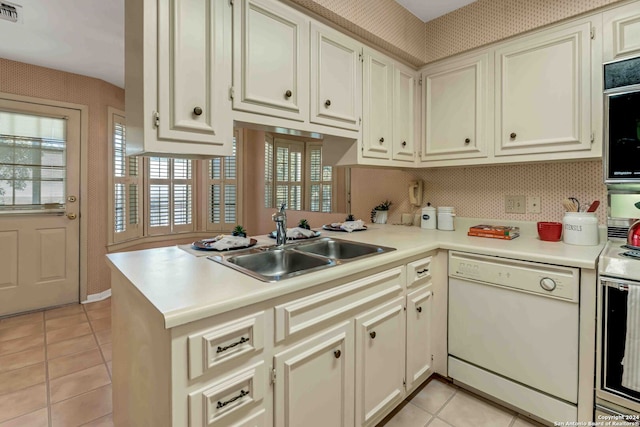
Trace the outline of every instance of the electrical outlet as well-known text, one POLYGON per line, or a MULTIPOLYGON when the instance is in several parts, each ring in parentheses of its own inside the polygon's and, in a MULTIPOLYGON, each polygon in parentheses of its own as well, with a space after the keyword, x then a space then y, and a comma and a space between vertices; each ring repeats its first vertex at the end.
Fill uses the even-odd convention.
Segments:
POLYGON ((509 213, 524 214, 526 213, 526 196, 523 195, 519 196, 511 196, 507 195, 509 196, 505 196, 505 213, 509 213))
POLYGON ((527 213, 541 213, 540 197, 538 196, 528 196, 527 199, 527 205, 526 209, 527 213))

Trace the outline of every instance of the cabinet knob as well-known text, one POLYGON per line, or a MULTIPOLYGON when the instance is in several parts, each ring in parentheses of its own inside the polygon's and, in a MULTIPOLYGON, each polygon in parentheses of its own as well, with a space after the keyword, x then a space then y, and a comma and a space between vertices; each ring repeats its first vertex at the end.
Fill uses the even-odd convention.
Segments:
POLYGON ((337 359, 341 357, 341 351, 339 350, 335 350, 334 353, 333 352, 335 358, 337 359))
POLYGON ((373 331, 369 334, 371 338, 371 339, 375 339, 377 334, 375 333, 377 332, 373 331))
POLYGON ((194 115, 199 116, 203 113, 203 111, 201 107, 195 107, 193 110, 194 115))
POLYGON ((384 143, 384 139, 382 136, 379 140, 380 143, 384 143))
POLYGON ((285 97, 288 98, 290 98, 292 96, 292 92, 291 90, 287 90, 285 93, 285 97))
POLYGON ((75 220, 77 218, 77 214, 75 213, 69 213, 66 215, 68 219, 73 220, 75 220))
POLYGON ((471 142, 470 138, 465 138, 465 144, 469 144, 471 142))
POLYGON ((510 134, 510 138, 512 139, 515 139, 517 135, 515 132, 513 132, 510 134))
POLYGON ((401 143, 402 147, 406 147, 407 144, 406 141, 404 141, 401 143))
POLYGON ((423 307, 419 306, 417 307, 416 308, 417 312, 420 313, 422 312, 422 308, 423 307))
POLYGON ((328 98, 325 102, 325 106, 328 107, 331 105, 331 102, 328 98))

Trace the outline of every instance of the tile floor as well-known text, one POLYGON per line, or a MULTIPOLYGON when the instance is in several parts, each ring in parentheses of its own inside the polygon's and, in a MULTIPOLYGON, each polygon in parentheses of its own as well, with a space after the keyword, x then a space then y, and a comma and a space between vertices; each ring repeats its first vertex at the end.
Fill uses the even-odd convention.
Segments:
POLYGON ((111 418, 112 407, 111 368, 111 299, 84 305, 74 305, 12 317, 0 319, 0 427, 38 427, 113 426, 111 418))
MULTIPOLYGON (((0 319, 0 427, 39 427, 112 426, 111 349, 111 312, 110 299, 86 305, 72 305, 40 312, 0 319)), ((420 390, 395 413, 377 426, 388 427, 533 427, 538 425, 506 409, 485 401, 455 386, 435 378, 420 390)))

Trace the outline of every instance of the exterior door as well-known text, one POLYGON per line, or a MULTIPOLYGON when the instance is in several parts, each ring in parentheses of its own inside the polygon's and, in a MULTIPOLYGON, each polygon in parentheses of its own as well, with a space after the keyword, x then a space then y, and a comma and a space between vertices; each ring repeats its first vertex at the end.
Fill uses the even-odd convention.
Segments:
POLYGON ((0 99, 0 316, 79 301, 79 234, 80 146, 80 110, 48 106, 27 102, 0 99))

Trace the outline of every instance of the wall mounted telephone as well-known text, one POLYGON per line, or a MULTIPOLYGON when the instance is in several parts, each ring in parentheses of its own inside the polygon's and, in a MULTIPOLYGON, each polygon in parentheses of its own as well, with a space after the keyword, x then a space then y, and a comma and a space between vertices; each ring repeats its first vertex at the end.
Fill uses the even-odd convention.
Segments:
POLYGON ((423 183, 421 179, 416 181, 411 181, 409 187, 409 200, 412 205, 418 207, 422 206, 423 183))

